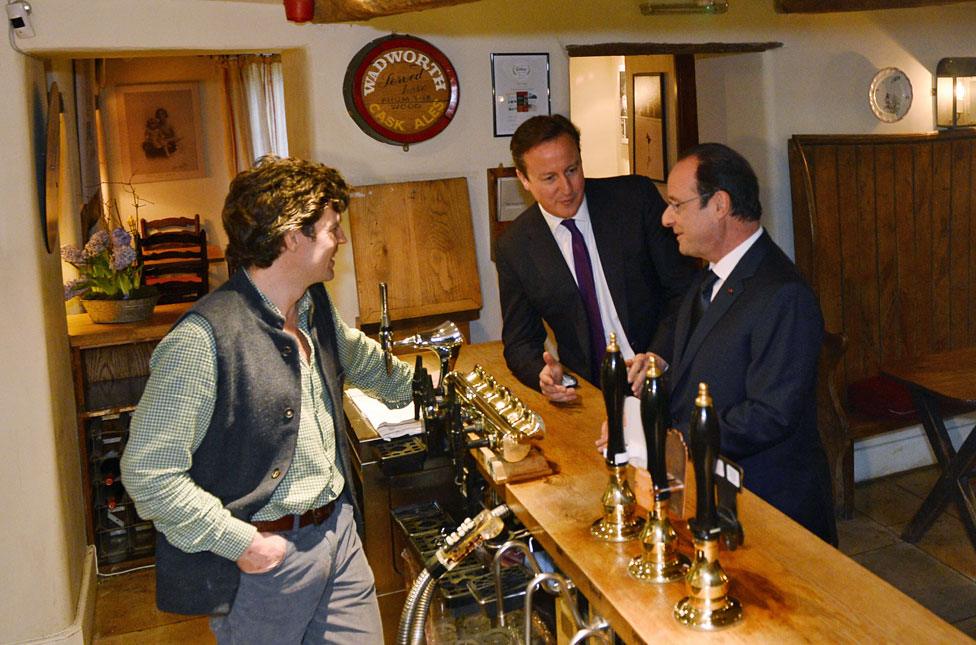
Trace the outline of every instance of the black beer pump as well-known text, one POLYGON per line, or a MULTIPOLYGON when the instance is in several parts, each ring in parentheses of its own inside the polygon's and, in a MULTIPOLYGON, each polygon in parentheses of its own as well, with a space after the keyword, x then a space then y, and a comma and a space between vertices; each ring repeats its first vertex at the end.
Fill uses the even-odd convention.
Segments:
POLYGON ((719 545, 722 530, 716 505, 715 473, 720 445, 720 431, 707 385, 701 382, 689 430, 691 455, 695 473, 696 495, 696 516, 688 522, 695 546, 695 559, 686 577, 687 595, 676 604, 673 614, 679 622, 693 628, 709 631, 727 627, 741 620, 742 610, 739 601, 728 595, 729 579, 718 559, 719 545))
POLYGON ((652 355, 646 374, 641 394, 640 410, 647 451, 647 460, 652 479, 653 506, 641 533, 642 553, 631 560, 627 570, 636 579, 647 582, 662 583, 674 581, 684 576, 689 566, 688 558, 677 551, 677 535, 668 517, 670 490, 667 471, 665 447, 670 415, 669 401, 663 374, 652 355))
POLYGON ((644 520, 636 516, 636 498, 627 481, 626 472, 628 457, 624 444, 623 425, 623 405, 628 389, 626 365, 616 341, 616 335, 611 332, 610 340, 601 368, 601 385, 607 412, 608 436, 606 463, 610 478, 602 499, 604 515, 592 525, 590 531, 593 536, 604 541, 620 542, 637 538, 644 520))

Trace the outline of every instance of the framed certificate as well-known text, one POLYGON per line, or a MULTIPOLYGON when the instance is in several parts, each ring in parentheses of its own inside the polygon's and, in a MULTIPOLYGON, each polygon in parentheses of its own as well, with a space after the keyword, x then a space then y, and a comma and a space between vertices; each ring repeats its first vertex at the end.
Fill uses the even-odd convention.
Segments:
POLYGON ((550 114, 549 77, 549 53, 529 54, 508 54, 492 53, 491 57, 492 79, 492 96, 494 104, 494 137, 511 136, 520 124, 533 116, 550 114))

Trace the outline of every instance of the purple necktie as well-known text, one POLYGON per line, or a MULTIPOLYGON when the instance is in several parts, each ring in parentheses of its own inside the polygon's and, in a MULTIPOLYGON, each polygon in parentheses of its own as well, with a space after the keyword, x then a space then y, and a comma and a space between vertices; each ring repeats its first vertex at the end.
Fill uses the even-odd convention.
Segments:
POLYGON ((574 264, 577 283, 584 304, 589 325, 591 349, 591 382, 598 383, 601 363, 606 349, 604 330, 598 304, 591 260, 583 236, 573 219, 565 219, 560 223, 567 228, 571 233, 574 264))

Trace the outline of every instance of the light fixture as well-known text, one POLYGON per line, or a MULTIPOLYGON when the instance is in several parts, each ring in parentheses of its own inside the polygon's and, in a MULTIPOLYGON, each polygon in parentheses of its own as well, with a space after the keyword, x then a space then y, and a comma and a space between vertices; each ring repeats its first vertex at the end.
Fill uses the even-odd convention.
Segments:
POLYGON ((943 58, 937 63, 936 78, 936 123, 938 127, 948 128, 976 126, 976 103, 973 96, 976 91, 976 58, 966 57, 943 58))
POLYGON ((683 2, 662 2, 655 0, 656 1, 645 2, 640 5, 642 15, 700 13, 713 14, 726 13, 728 9, 728 4, 727 0, 687 0, 683 2))

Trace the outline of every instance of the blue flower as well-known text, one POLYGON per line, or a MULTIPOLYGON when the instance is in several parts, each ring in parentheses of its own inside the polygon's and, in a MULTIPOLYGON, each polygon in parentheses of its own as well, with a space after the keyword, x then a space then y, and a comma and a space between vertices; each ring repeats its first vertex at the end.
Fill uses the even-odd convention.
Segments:
POLYGON ((103 230, 99 230, 92 235, 85 247, 85 252, 91 259, 107 249, 109 244, 109 234, 103 230))

